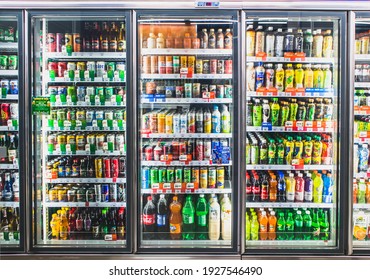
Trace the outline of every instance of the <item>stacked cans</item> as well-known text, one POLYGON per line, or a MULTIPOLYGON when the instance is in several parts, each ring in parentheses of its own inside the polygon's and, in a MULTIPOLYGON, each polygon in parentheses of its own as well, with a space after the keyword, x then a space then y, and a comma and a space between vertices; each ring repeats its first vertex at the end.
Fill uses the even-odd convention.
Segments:
POLYGON ((158 167, 143 167, 141 173, 141 187, 144 189, 148 189, 156 186, 152 184, 165 183, 192 183, 197 184, 199 188, 217 188, 221 189, 225 187, 225 167, 158 167))
POLYGON ((8 121, 11 120, 17 120, 18 118, 18 104, 16 103, 0 103, 1 112, 0 121, 1 125, 7 125, 8 121))
POLYGON ((0 81, 1 90, 1 94, 2 96, 6 96, 8 94, 12 94, 16 95, 19 93, 18 84, 18 80, 10 80, 4 79, 0 81))
POLYGON ((7 55, 1 54, 0 57, 0 69, 3 70, 17 70, 18 68, 18 55, 7 55))

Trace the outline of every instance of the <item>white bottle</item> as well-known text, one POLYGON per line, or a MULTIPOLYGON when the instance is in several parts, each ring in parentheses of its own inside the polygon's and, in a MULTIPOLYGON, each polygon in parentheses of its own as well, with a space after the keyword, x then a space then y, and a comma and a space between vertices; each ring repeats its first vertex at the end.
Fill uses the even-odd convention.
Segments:
POLYGON ((227 194, 226 196, 224 196, 222 205, 221 210, 221 238, 224 240, 231 240, 231 236, 232 214, 232 207, 231 202, 227 194))
POLYGON ((155 37, 154 33, 150 33, 148 38, 147 41, 147 47, 150 49, 155 49, 156 47, 156 35, 155 37))
POLYGON ((221 131, 221 115, 219 109, 218 111, 218 106, 214 106, 214 109, 212 113, 212 133, 220 133, 221 131))
POLYGON ((212 240, 219 240, 220 236, 220 205, 219 205, 217 197, 215 196, 210 204, 209 213, 209 225, 208 229, 209 239, 212 240))
POLYGON ((224 108, 222 112, 221 119, 221 129, 222 133, 230 133, 231 131, 231 119, 230 112, 228 110, 227 106, 224 106, 224 108))
POLYGON ((165 48, 165 41, 164 37, 162 33, 158 33, 158 36, 156 40, 156 48, 165 48))
POLYGON ((246 71, 247 77, 247 91, 251 91, 254 92, 255 90, 255 71, 254 64, 252 63, 247 63, 247 67, 246 71))
POLYGON ((269 121, 270 117, 270 108, 269 101, 266 99, 263 100, 262 110, 263 114, 262 113, 263 118, 263 122, 265 123, 269 121))

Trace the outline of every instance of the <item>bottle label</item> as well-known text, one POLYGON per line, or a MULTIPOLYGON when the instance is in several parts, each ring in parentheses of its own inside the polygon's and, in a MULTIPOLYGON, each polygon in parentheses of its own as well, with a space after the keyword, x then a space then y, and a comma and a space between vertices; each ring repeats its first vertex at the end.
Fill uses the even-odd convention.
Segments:
POLYGON ((125 50, 126 48, 126 41, 122 40, 119 40, 118 43, 118 50, 125 50))
POLYGON ((94 238, 100 237, 99 236, 100 227, 98 226, 93 226, 92 229, 92 234, 94 238))
POLYGON ((314 228, 313 231, 313 236, 319 236, 320 234, 320 227, 316 228, 314 228))
POLYGON ((109 43, 109 49, 114 51, 117 50, 117 41, 115 40, 111 40, 109 43))
POLYGON ((174 234, 182 233, 181 232, 181 224, 174 224, 170 223, 170 232, 174 234))
POLYGON ((198 217, 197 222, 197 226, 198 226, 202 227, 207 226, 207 222, 206 215, 201 215, 199 216, 198 217))
POLYGON ((102 40, 101 43, 101 50, 108 50, 109 45, 108 40, 102 40))
POLYGON ((155 214, 149 214, 151 215, 143 214, 143 224, 146 225, 153 225, 155 223, 156 219, 155 214))
POLYGON ((159 215, 158 213, 157 218, 157 225, 163 227, 161 226, 166 226, 166 221, 167 215, 159 215))
POLYGON ((253 186, 252 189, 252 193, 255 194, 260 194, 260 187, 258 186, 253 186))
POLYGON ((183 223, 186 224, 194 224, 194 216, 186 214, 183 214, 183 223))
POLYGON ((263 200, 268 200, 268 187, 262 187, 261 198, 263 200))
POLYGON ((218 211, 216 209, 212 208, 210 208, 209 214, 209 218, 210 220, 219 222, 219 218, 218 211))

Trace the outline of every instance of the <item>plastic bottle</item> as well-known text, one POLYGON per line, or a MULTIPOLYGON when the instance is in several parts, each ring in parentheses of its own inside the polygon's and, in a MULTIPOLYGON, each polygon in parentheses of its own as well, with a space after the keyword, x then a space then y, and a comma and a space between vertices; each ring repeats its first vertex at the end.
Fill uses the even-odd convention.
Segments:
POLYGON ((311 176, 310 172, 305 179, 304 192, 304 201, 307 202, 312 202, 313 200, 313 181, 311 177, 311 176))
POLYGON ((178 200, 178 196, 174 196, 173 199, 172 203, 170 205, 170 212, 171 212, 169 221, 170 227, 170 235, 171 239, 175 240, 181 238, 181 234, 182 228, 181 230, 182 220, 181 209, 182 205, 181 204, 178 200))
POLYGON ((255 54, 255 32, 253 28, 253 25, 248 25, 246 31, 246 42, 247 56, 254 56, 255 54))
POLYGON ((260 227, 259 234, 260 240, 267 240, 268 236, 268 218, 266 214, 266 211, 262 211, 261 213, 261 217, 259 221, 260 227))
POLYGON ((320 223, 320 239, 323 240, 329 240, 330 238, 330 226, 328 218, 328 211, 324 211, 324 213, 322 221, 320 223))
POLYGON ((205 198, 203 194, 200 194, 198 200, 197 199, 196 212, 196 239, 199 240, 207 240, 208 238, 208 234, 207 215, 208 211, 207 210, 207 203, 205 198))
POLYGON ((275 215, 275 211, 270 211, 270 215, 268 219, 268 239, 271 240, 275 240, 276 238, 276 233, 277 219, 275 215))
POLYGON ((143 238, 146 239, 155 239, 156 225, 156 208, 152 200, 152 196, 148 196, 146 205, 144 206, 142 215, 143 229, 143 238))
POLYGON ((267 175, 263 176, 261 184, 261 201, 264 202, 268 202, 269 200, 269 183, 267 179, 267 175))
POLYGON ((223 109, 221 117, 221 132, 224 133, 230 133, 231 131, 231 118, 230 113, 227 106, 223 106, 223 109))
POLYGON ((284 174, 283 172, 279 172, 278 190, 278 194, 277 196, 278 202, 285 202, 286 200, 286 183, 284 178, 284 174))
POLYGON ((278 102, 278 98, 273 98, 273 103, 271 105, 271 122, 272 126, 278 126, 279 124, 279 120, 280 106, 278 102))
POLYGON ((290 107, 290 111, 289 120, 292 121, 296 121, 297 119, 298 106, 297 99, 293 98, 291 100, 290 107))
POLYGON ((313 181, 313 202, 316 203, 322 203, 323 193, 323 184, 322 175, 319 173, 317 173, 313 181))
POLYGON ((61 216, 59 226, 59 235, 61 240, 67 240, 68 238, 68 221, 66 215, 66 213, 63 209, 61 212, 61 216))
POLYGON ((322 159, 321 154, 322 156, 322 146, 323 146, 321 141, 321 137, 319 136, 315 136, 314 139, 313 147, 312 158, 312 164, 317 164, 317 165, 321 164, 322 159))
POLYGON ((303 88, 303 82, 304 74, 304 70, 302 68, 302 64, 296 64, 296 68, 294 73, 295 81, 295 87, 298 88, 303 88))
POLYGON ((293 139, 290 135, 289 137, 288 135, 287 140, 285 143, 285 160, 286 164, 291 165, 292 161, 293 154, 294 150, 294 144, 293 139))
POLYGON ((312 224, 312 234, 313 240, 319 240, 320 238, 320 223, 318 213, 318 211, 313 211, 312 224))
POLYGON ((289 107, 288 102, 283 101, 282 103, 281 101, 282 106, 281 107, 281 113, 280 122, 280 126, 285 126, 286 121, 288 121, 289 117, 290 111, 289 107))
POLYGON ((296 179, 295 196, 295 202, 303 202, 304 200, 305 181, 303 178, 303 174, 300 173, 296 179))
POLYGON ((251 221, 247 210, 246 212, 246 240, 251 240, 251 221))
POLYGON ((297 135, 296 140, 294 143, 294 147, 293 158, 296 159, 302 159, 303 149, 303 144, 302 139, 299 135, 298 137, 297 135))
POLYGON ((285 90, 289 88, 294 88, 294 70, 292 64, 287 64, 286 66, 287 68, 285 70, 285 80, 284 87, 285 85, 285 90))
MULTIPOLYGON (((357 189, 357 203, 360 204, 365 204, 366 202, 366 186, 365 179, 360 178, 357 189)), ((324 182, 324 189, 325 187, 325 180, 324 182)))
POLYGON ((182 236, 183 240, 194 240, 195 238, 195 210, 192 201, 192 196, 188 195, 185 202, 184 206, 182 209, 182 219, 183 223, 182 226, 182 236))
POLYGON ((283 68, 283 64, 277 64, 277 67, 275 71, 275 86, 279 93, 284 91, 284 84, 285 72, 283 68))
POLYGON ((269 201, 272 202, 276 202, 277 200, 277 187, 278 183, 275 175, 271 175, 271 178, 269 182, 269 201))
POLYGON ((264 124, 265 123, 269 122, 270 118, 270 108, 269 101, 267 99, 263 99, 262 112, 262 116, 264 124))
POLYGON ((262 62, 258 62, 257 65, 256 69, 255 67, 256 83, 255 88, 256 90, 264 86, 265 74, 265 69, 262 62))
POLYGON ((246 76, 247 74, 247 91, 249 91, 254 92, 255 90, 256 83, 255 82, 255 72, 256 72, 254 67, 254 63, 247 63, 246 76))
POLYGON ((279 138, 277 141, 278 141, 277 145, 276 146, 276 164, 280 165, 284 164, 284 160, 285 148, 283 142, 283 140, 279 138))
POLYGON ((304 42, 303 46, 304 52, 306 56, 307 57, 311 57, 313 56, 312 53, 313 38, 312 31, 311 29, 307 29, 304 33, 304 42))
POLYGON ((218 107, 216 104, 212 113, 212 133, 220 133, 221 131, 221 115, 218 109, 218 107))
POLYGON ((266 33, 266 37, 265 41, 266 41, 265 51, 268 57, 274 57, 275 55, 275 32, 273 31, 273 27, 269 26, 267 31, 266 33))
POLYGON ((252 215, 251 230, 251 240, 258 240, 259 238, 259 223, 257 219, 257 216, 256 215, 252 215))
POLYGON ((253 126, 262 126, 262 106, 260 102, 260 99, 256 98, 254 99, 253 110, 253 126))
POLYGON ((370 179, 369 179, 366 185, 366 196, 365 194, 366 198, 366 203, 370 204, 370 179))
POLYGON ((312 238, 312 219, 309 210, 306 210, 304 215, 303 218, 303 239, 306 240, 311 240, 312 238))
POLYGON ((289 202, 294 202, 295 198, 295 195, 296 181, 293 173, 290 173, 288 178, 286 178, 286 201, 289 202))
POLYGON ((279 215, 279 217, 277 223, 277 240, 285 240, 286 238, 286 223, 285 219, 284 212, 280 212, 279 215))
POLYGON ((253 179, 252 180, 252 201, 255 202, 260 202, 261 198, 261 188, 258 175, 254 175, 253 179))
POLYGON ((305 68, 304 73, 304 88, 313 88, 314 84, 313 83, 314 76, 313 75, 313 70, 311 68, 311 64, 307 64, 303 67, 305 68))
POLYGON ((224 240, 231 240, 232 230, 231 226, 232 224, 232 207, 231 202, 228 195, 225 195, 223 199, 222 198, 221 209, 221 238, 224 240))
POLYGON ((298 210, 296 213, 295 220, 295 240, 302 240, 303 238, 303 227, 304 223, 303 221, 302 212, 298 210))
POLYGON ((52 239, 59 239, 59 232, 60 222, 57 216, 58 215, 54 213, 53 215, 52 213, 52 220, 50 221, 50 225, 52 232, 52 239))
POLYGON ((295 226, 294 228, 295 223, 293 218, 293 214, 290 212, 289 211, 286 221, 286 226, 287 240, 293 240, 294 238, 294 232, 295 226))
POLYGON ((303 147, 303 154, 304 164, 311 164, 312 160, 313 144, 313 143, 310 136, 306 136, 305 139, 303 147))
POLYGON ((219 240, 220 236, 220 205, 219 205, 217 197, 215 196, 212 201, 209 208, 209 230, 208 232, 210 241, 211 240, 219 240))
MULTIPOLYGON (((326 203, 332 203, 333 189, 333 182, 332 175, 331 173, 327 173, 327 174, 323 179, 323 202, 326 203)), ((364 202, 365 204, 365 199, 366 185, 364 187, 364 202)))

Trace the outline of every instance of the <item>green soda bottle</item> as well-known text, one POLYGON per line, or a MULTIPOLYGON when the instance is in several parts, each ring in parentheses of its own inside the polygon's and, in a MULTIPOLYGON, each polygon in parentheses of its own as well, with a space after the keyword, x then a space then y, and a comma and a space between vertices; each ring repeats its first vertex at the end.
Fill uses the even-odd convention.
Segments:
POLYGON ((280 106, 278 102, 278 98, 273 98, 273 103, 271 105, 271 120, 272 126, 278 126, 279 124, 279 120, 280 106))
POLYGON ((277 155, 276 164, 282 165, 283 163, 284 165, 284 160, 285 148, 283 142, 283 140, 279 138, 277 141, 278 141, 277 146, 276 144, 277 151, 277 155))
POLYGON ((294 240, 294 227, 295 229, 293 215, 290 211, 288 214, 288 216, 286 222, 286 228, 287 236, 287 240, 294 240))
POLYGON ((250 218, 248 214, 248 212, 246 212, 246 238, 247 242, 249 240, 251 240, 251 222, 250 218))
POLYGON ((297 120, 297 116, 298 108, 297 99, 293 98, 292 100, 291 98, 290 109, 290 113, 289 120, 291 121, 295 121, 297 120))
POLYGON ((329 227, 328 212, 326 211, 324 211, 323 215, 323 219, 320 224, 320 239, 323 240, 329 240, 330 238, 330 234, 329 227))
POLYGON ((305 212, 305 215, 303 217, 303 239, 306 240, 311 240, 312 238, 312 220, 309 209, 308 211, 307 209, 305 212))
POLYGON ((186 201, 184 206, 182 210, 182 214, 183 226, 182 236, 184 240, 194 240, 195 238, 195 220, 194 222, 195 210, 192 202, 192 198, 189 194, 186 198, 186 201))
POLYGON ((257 215, 255 213, 252 217, 251 230, 251 240, 258 240, 259 238, 259 223, 257 219, 257 215))
POLYGON ((208 240, 208 236, 207 215, 208 212, 207 207, 207 203, 205 198, 203 194, 201 194, 198 199, 196 207, 196 215, 197 219, 196 224, 196 239, 201 240, 208 240))
POLYGON ((262 106, 260 102, 260 99, 254 99, 253 112, 253 126, 262 126, 262 106))
POLYGON ((269 141, 268 148, 268 164, 275 164, 276 162, 276 147, 274 139, 270 139, 269 141))
POLYGON ((320 238, 320 225, 318 211, 314 211, 313 213, 312 222, 312 239, 315 240, 319 240, 320 238))
POLYGON ((285 126, 285 122, 288 120, 290 111, 289 107, 288 102, 284 101, 283 103, 282 101, 281 113, 280 122, 280 126, 285 126))
POLYGON ((284 212, 279 212, 279 217, 277 223, 277 240, 285 240, 286 238, 286 223, 284 215, 284 212))
POLYGON ((304 223, 302 215, 300 210, 299 210, 295 213, 297 213, 295 217, 295 240, 302 240, 303 238, 303 227, 304 223))

